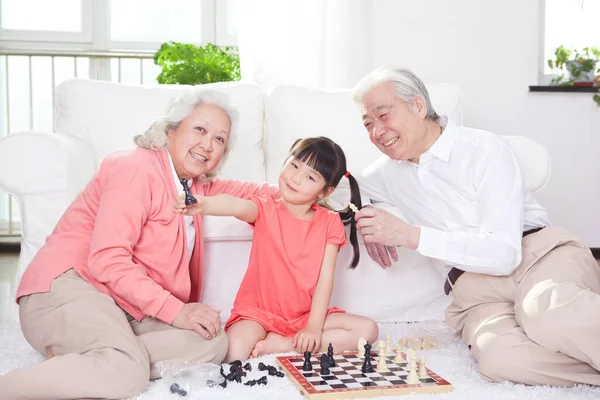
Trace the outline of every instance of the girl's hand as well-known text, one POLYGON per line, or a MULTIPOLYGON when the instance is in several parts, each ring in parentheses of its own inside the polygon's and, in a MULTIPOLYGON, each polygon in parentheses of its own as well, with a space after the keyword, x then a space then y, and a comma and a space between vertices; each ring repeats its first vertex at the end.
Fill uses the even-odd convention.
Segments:
POLYGON ((185 193, 182 193, 177 197, 176 202, 173 208, 173 212, 176 214, 181 214, 191 216, 199 214, 203 214, 205 212, 205 208, 206 198, 204 197, 194 196, 198 202, 188 206, 186 206, 185 201, 185 193))
POLYGON ((295 351, 302 354, 306 351, 315 352, 319 350, 321 345, 322 334, 322 330, 315 327, 307 326, 300 331, 293 337, 292 345, 295 351))

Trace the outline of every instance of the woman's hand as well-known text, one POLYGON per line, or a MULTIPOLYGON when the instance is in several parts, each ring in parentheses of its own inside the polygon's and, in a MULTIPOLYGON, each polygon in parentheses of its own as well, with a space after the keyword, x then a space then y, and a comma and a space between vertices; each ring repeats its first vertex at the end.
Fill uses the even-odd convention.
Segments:
POLYGON ((206 204, 207 202, 206 197, 195 196, 197 203, 187 206, 185 203, 185 194, 183 193, 177 197, 176 202, 173 208, 173 212, 176 214, 181 214, 191 216, 199 214, 204 214, 206 210, 206 204))
POLYGON ((220 310, 211 307, 201 303, 189 303, 184 305, 171 324, 174 327, 182 329, 193 330, 208 339, 217 336, 220 332, 221 327, 220 310))
POLYGON ((299 353, 303 353, 306 351, 314 352, 319 350, 321 345, 322 334, 322 330, 316 327, 311 326, 307 325, 307 326, 298 332, 293 338, 292 345, 295 351, 299 353))

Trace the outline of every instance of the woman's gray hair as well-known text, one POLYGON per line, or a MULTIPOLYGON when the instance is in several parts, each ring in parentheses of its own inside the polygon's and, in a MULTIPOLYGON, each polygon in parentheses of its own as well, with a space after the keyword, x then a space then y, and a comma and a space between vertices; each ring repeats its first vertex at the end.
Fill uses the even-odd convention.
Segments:
POLYGON ((432 104, 426 87, 420 78, 409 69, 390 66, 385 66, 374 70, 358 82, 355 86, 352 92, 353 101, 358 105, 362 107, 365 94, 378 85, 386 83, 392 83, 397 96, 410 104, 416 97, 421 97, 425 103, 427 108, 426 118, 435 121, 439 120, 439 116, 436 112, 432 104))
POLYGON ((230 133, 225 152, 217 167, 206 176, 203 182, 207 182, 217 176, 221 168, 225 163, 230 149, 233 145, 235 137, 234 132, 234 126, 237 121, 238 115, 237 111, 230 107, 228 96, 224 93, 208 89, 196 88, 186 91, 171 99, 166 110, 165 116, 155 121, 143 134, 139 134, 134 137, 134 141, 136 145, 143 148, 156 150, 166 148, 168 143, 168 131, 177 129, 182 121, 193 113, 194 109, 203 104, 211 104, 216 106, 223 110, 229 118, 231 126, 230 133))

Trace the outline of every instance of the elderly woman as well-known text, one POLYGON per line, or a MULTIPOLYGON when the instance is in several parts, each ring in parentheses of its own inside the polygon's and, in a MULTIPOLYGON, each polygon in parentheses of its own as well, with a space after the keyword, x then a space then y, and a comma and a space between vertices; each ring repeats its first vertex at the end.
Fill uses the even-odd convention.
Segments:
POLYGON ((221 363, 227 351, 227 337, 221 330, 220 310, 199 302, 203 262, 202 219, 173 214, 173 205, 182 189, 180 180, 185 178, 194 194, 207 195, 226 193, 239 197, 251 194, 273 194, 277 189, 273 186, 214 179, 215 172, 227 153, 233 115, 223 94, 195 89, 170 102, 166 117, 157 120, 146 133, 135 137, 136 150, 113 153, 105 158, 98 172, 62 216, 55 229, 26 270, 17 294, 23 334, 32 347, 50 357, 44 362, 0 376, 0 399, 63 399, 100 398, 117 399, 136 395, 145 389, 149 379, 159 377, 154 363, 165 360, 180 360, 221 363))

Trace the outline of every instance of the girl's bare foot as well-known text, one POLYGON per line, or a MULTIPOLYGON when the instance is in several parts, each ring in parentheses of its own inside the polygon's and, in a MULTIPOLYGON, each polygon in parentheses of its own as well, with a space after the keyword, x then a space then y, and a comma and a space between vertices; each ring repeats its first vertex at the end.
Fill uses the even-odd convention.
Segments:
POLYGON ((258 341, 255 346, 251 354, 252 358, 260 357, 260 355, 267 354, 277 353, 288 352, 293 350, 292 345, 292 337, 285 337, 271 332, 267 334, 264 340, 258 341))

